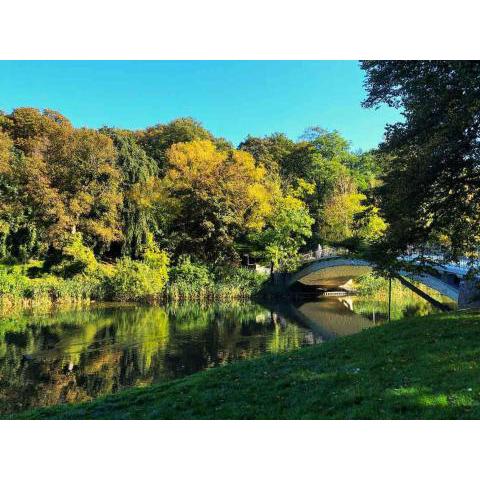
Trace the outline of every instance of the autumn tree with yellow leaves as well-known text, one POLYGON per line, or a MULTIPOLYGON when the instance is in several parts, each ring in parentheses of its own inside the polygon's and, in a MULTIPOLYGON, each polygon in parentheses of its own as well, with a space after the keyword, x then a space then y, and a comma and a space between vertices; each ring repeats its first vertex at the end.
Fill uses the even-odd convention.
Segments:
POLYGON ((272 209, 272 186, 267 183, 264 167, 256 166, 252 156, 246 152, 235 150, 219 150, 212 141, 205 140, 174 144, 167 153, 167 170, 161 185, 168 191, 168 200, 176 202, 177 210, 172 226, 172 239, 176 253, 192 253, 205 260, 218 261, 224 259, 236 259, 235 238, 250 231, 259 231, 265 226, 265 219, 272 209))

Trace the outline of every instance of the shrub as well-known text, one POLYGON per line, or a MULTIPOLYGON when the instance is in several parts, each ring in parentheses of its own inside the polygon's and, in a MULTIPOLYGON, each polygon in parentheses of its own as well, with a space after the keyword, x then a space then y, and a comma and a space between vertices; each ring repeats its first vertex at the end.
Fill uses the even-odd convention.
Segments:
POLYGON ((200 298, 208 296, 211 287, 213 283, 213 277, 206 265, 195 263, 194 264, 189 256, 182 256, 179 260, 176 266, 171 269, 167 294, 170 298, 177 299, 181 298, 185 299, 200 298))
POLYGON ((30 281, 30 279, 18 271, 9 272, 4 266, 0 270, 0 295, 7 295, 13 297, 20 297, 24 296, 28 288, 30 281))
POLYGON ((109 295, 112 300, 121 301, 125 301, 152 300, 159 296, 168 278, 166 265, 162 268, 153 268, 147 264, 141 261, 136 261, 129 258, 123 258, 117 262, 116 267, 112 276, 108 278, 109 295))
POLYGON ((257 294, 261 289, 267 277, 256 272, 245 268, 229 266, 218 267, 211 271, 204 264, 193 263, 189 257, 184 257, 179 261, 178 265, 171 270, 171 279, 168 285, 167 292, 167 296, 172 299, 184 299, 207 298, 222 299, 245 298, 257 294))
POLYGON ((80 233, 72 234, 62 251, 62 256, 59 263, 51 267, 52 273, 66 277, 72 277, 78 274, 95 274, 98 268, 98 263, 95 257, 93 250, 83 244, 82 236, 80 233))
POLYGON ((243 297, 252 296, 258 294, 262 288, 263 284, 268 280, 268 275, 260 274, 254 270, 242 267, 224 266, 215 269, 215 275, 216 283, 221 292, 221 296, 234 296, 243 297))
POLYGON ((154 242, 152 233, 147 236, 147 244, 143 252, 143 260, 145 264, 146 264, 157 272, 157 275, 160 275, 164 277, 165 283, 168 278, 168 274, 169 258, 166 252, 162 251, 158 247, 154 242))
POLYGON ((210 285, 212 282, 212 276, 206 265, 192 262, 189 256, 185 256, 179 260, 178 264, 171 271, 171 279, 172 283, 183 283, 201 288, 210 285))

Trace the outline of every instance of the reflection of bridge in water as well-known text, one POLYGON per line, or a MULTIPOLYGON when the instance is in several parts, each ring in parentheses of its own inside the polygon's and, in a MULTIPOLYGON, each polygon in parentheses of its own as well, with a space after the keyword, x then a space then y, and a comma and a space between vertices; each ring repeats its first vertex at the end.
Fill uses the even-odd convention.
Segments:
POLYGON ((344 297, 330 298, 326 297, 320 301, 308 301, 300 305, 287 304, 280 307, 280 312, 294 319, 314 332, 315 335, 327 340, 340 336, 351 335, 376 324, 365 316, 353 311, 352 297, 344 297))

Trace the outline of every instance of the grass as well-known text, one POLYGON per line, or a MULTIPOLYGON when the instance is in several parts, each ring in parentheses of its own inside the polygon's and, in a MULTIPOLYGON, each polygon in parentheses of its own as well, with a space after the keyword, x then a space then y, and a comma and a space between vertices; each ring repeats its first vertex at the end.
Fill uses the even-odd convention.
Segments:
POLYGON ((464 419, 480 418, 480 313, 448 313, 397 321, 327 343, 277 355, 267 355, 263 357, 201 372, 182 379, 148 387, 130 389, 83 404, 55 406, 17 414, 9 418, 40 419, 464 419))

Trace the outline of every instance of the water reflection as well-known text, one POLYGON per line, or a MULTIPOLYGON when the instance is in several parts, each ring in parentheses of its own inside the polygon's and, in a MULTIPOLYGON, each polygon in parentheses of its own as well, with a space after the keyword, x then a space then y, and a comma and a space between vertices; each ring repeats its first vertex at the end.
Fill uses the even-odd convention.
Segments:
POLYGON ((386 316, 384 305, 368 304, 367 299, 354 297, 303 301, 292 304, 268 305, 263 306, 253 303, 203 305, 192 303, 150 308, 133 306, 113 307, 100 307, 42 315, 20 315, 0 320, 0 412, 4 413, 40 406, 69 402, 80 402, 130 386, 145 385, 187 375, 197 371, 233 361, 255 357, 267 352, 280 352, 320 342, 337 336, 350 335, 384 320, 386 316))
POLYGON ((366 316, 355 313, 353 306, 354 299, 351 297, 344 297, 340 298, 326 298, 319 301, 309 301, 299 304, 288 304, 278 307, 287 315, 299 323, 304 325, 318 336, 325 340, 331 339, 340 336, 350 335, 358 332, 363 329, 374 325, 374 322, 366 316))
POLYGON ((182 304, 165 308, 121 307, 80 310, 40 316, 21 316, 2 320, 0 324, 0 411, 4 413, 39 406, 86 400, 133 385, 144 385, 190 374, 196 371, 237 360, 254 357, 266 352, 277 352, 313 343, 316 339, 307 328, 278 316, 265 307, 251 303, 242 304, 218 305, 182 304))

